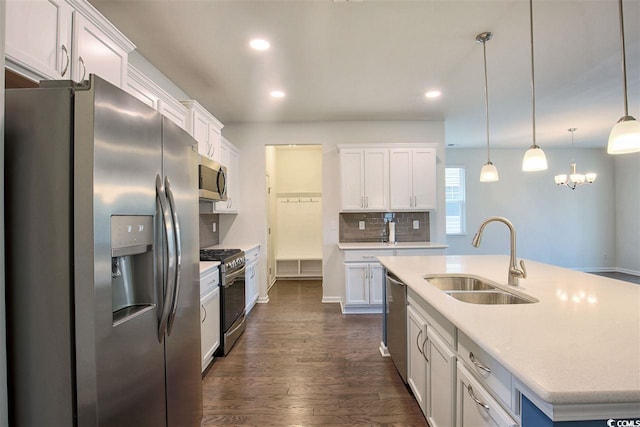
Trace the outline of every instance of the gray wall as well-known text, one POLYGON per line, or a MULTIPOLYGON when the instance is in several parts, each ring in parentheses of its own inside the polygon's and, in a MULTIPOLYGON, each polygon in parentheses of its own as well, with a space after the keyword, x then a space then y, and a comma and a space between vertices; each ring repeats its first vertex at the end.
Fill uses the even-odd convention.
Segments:
POLYGON ((0 286, 0 426, 8 426, 7 407, 6 359, 5 304, 4 279, 5 278, 4 255, 4 174, 3 166, 4 162, 4 65, 4 54, 5 36, 4 32, 5 26, 5 0, 0 0, 0 22, 4 24, 0 28, 0 63, 2 72, 0 76, 0 184, 0 286))
MULTIPOLYGON (((447 166, 464 166, 466 170, 466 192, 467 236, 447 236, 448 254, 505 254, 509 252, 508 229, 501 224, 490 224, 485 230, 480 248, 473 248, 470 243, 473 236, 484 219, 496 215, 506 217, 513 222, 517 232, 517 252, 519 257, 575 269, 592 270, 606 270, 616 267, 616 219, 614 158, 601 149, 588 149, 576 150, 575 158, 579 173, 595 171, 599 175, 595 183, 574 190, 554 185, 554 175, 568 172, 571 151, 563 149, 545 149, 549 165, 548 171, 523 173, 520 166, 525 149, 493 149, 491 159, 498 169, 501 181, 494 183, 479 183, 480 168, 486 160, 486 152, 482 149, 447 149, 447 166)), ((637 258, 639 249, 636 245, 635 253, 637 258)))
MULTIPOLYGON (((227 235, 221 228, 221 244, 257 240, 265 249, 266 205, 265 184, 266 162, 265 145, 304 144, 322 145, 322 176, 323 270, 323 300, 327 302, 338 302, 343 294, 344 269, 342 263, 342 255, 337 247, 339 239, 339 167, 338 144, 403 143, 438 143, 437 156, 438 189, 444 186, 444 122, 419 122, 329 122, 273 124, 226 124, 222 131, 223 135, 241 149, 241 163, 240 214, 233 218, 221 214, 221 226, 229 226, 227 235)), ((444 242, 444 194, 438 194, 438 210, 430 219, 430 234, 433 241, 444 242)), ((265 278, 259 285, 260 298, 266 298, 266 251, 261 251, 261 278, 265 278)))
POLYGON ((616 201, 616 256, 617 266, 620 271, 640 274, 640 256, 639 252, 640 244, 640 153, 635 153, 615 156, 615 175, 616 185, 615 189, 616 201))

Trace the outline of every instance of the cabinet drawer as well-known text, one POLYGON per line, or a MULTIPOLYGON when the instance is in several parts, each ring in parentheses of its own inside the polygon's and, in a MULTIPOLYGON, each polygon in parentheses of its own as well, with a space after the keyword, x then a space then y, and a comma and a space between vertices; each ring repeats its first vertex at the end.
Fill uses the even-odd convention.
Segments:
POLYGON ((518 423, 511 418, 511 417, 487 391, 480 382, 476 381, 462 363, 458 361, 457 366, 457 417, 457 427, 476 426, 518 427, 518 423))
POLYGON ((245 262, 246 264, 250 263, 255 260, 257 260, 260 252, 260 246, 257 246, 245 252, 245 262))
POLYGON ((468 369, 484 382, 489 390, 499 399, 504 406, 512 410, 512 400, 511 396, 512 390, 512 374, 507 370, 463 333, 459 331, 458 342, 458 354, 460 359, 464 361, 468 369))
POLYGON ((344 258, 345 262, 377 262, 377 257, 382 256, 394 256, 394 252, 393 248, 388 250, 348 250, 344 251, 344 258))
POLYGON ((208 270, 205 274, 201 275, 200 280, 200 295, 204 295, 219 286, 219 279, 220 277, 219 272, 219 268, 215 268, 214 270, 208 270))

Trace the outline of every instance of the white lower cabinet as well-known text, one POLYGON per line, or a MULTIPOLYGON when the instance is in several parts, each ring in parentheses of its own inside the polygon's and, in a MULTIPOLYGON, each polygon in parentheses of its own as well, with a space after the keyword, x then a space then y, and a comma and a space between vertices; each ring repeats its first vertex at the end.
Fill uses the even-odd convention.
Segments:
POLYGON ((201 345, 202 367, 203 372, 213 359, 213 355, 220 345, 220 287, 215 287, 212 291, 201 297, 201 345))
POLYGON ((345 299, 343 311, 348 313, 350 308, 357 312, 370 312, 381 313, 383 300, 383 269, 381 264, 377 263, 345 263, 345 299))
POLYGON ((428 382, 427 405, 427 419, 431 427, 445 427, 454 425, 455 417, 455 403, 456 399, 455 394, 456 372, 456 354, 440 337, 432 328, 428 328, 426 341, 425 352, 429 360, 427 376, 428 382))
POLYGON ((467 370, 462 362, 458 362, 457 367, 457 399, 456 403, 457 407, 457 427, 517 427, 518 425, 479 382, 474 379, 471 373, 467 370))
POLYGON ((258 264, 260 246, 257 246, 245 252, 245 310, 247 315, 254 306, 258 298, 258 293, 259 275, 258 264))
POLYGON ((428 372, 428 359, 425 353, 426 349, 427 333, 427 322, 420 313, 418 313, 410 304, 407 308, 407 343, 408 347, 407 358, 407 382, 413 393, 415 398, 424 414, 427 415, 427 394, 428 372))

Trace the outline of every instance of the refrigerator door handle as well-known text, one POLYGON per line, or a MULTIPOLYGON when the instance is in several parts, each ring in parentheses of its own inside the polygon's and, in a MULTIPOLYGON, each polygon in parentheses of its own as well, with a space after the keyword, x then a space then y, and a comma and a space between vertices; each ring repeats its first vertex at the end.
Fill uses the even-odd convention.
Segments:
POLYGON ((167 330, 167 325, 172 306, 171 303, 174 298, 175 282, 174 284, 175 276, 173 273, 175 269, 175 242, 174 231, 170 209, 164 190, 162 186, 162 180, 158 174, 156 177, 156 191, 161 210, 163 225, 164 236, 167 244, 167 251, 163 273, 164 295, 164 300, 162 306, 162 312, 158 332, 158 338, 161 343, 167 330))
POLYGON ((171 311, 168 319, 167 334, 170 335, 175 317, 176 314, 181 283, 180 279, 181 267, 181 242, 180 229, 174 197, 168 177, 165 177, 165 190, 172 216, 171 217, 174 229, 175 249, 176 249, 175 254, 174 287, 174 291, 171 306, 171 311))

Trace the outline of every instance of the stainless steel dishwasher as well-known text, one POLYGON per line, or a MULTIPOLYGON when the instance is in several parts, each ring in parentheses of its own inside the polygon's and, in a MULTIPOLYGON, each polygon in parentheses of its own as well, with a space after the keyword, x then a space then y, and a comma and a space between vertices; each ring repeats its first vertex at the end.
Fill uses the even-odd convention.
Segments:
POLYGON ((391 273, 387 271, 386 276, 386 324, 387 348, 394 363, 404 382, 407 383, 407 333, 406 318, 407 296, 406 285, 391 273))

